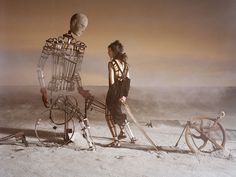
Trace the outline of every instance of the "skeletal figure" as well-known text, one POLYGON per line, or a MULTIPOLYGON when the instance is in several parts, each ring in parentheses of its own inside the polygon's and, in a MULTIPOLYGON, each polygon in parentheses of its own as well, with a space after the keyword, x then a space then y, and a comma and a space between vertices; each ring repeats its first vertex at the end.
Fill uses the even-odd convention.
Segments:
MULTIPOLYGON (((86 28, 88 24, 88 20, 86 15, 79 13, 72 15, 70 22, 70 30, 65 34, 56 38, 49 38, 46 42, 44 46, 39 60, 37 72, 38 72, 38 77, 41 89, 40 90, 45 107, 50 108, 56 108, 64 110, 67 114, 73 112, 74 109, 78 118, 80 123, 83 136, 88 142, 89 148, 93 148, 93 142, 90 135, 88 122, 87 118, 84 114, 80 113, 78 115, 79 110, 77 105, 69 104, 65 104, 71 101, 67 99, 70 98, 69 94, 77 88, 78 92, 87 100, 92 100, 93 96, 88 91, 83 89, 80 75, 80 70, 86 46, 84 43, 75 38, 82 35, 86 28), (52 76, 47 86, 45 82, 45 76, 44 72, 46 61, 50 58, 52 62, 52 76)), ((65 121, 64 138, 66 140, 68 139, 67 132, 67 121, 65 121)))

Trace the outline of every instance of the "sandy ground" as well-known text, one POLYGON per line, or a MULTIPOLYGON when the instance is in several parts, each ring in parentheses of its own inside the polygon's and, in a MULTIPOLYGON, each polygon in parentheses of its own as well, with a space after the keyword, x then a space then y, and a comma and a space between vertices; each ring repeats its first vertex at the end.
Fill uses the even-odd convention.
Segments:
MULTIPOLYGON (((40 115, 43 109, 37 101, 30 102, 26 101, 32 99, 21 95, 8 93, 6 97, 0 94, 2 100, 9 104, 1 104, 0 115, 0 138, 16 132, 21 131, 25 132, 29 147, 25 147, 21 142, 18 142, 13 139, 6 141, 0 143, 0 176, 5 177, 61 177, 67 176, 70 177, 105 177, 109 176, 114 177, 128 176, 133 177, 154 177, 158 176, 163 177, 199 177, 232 177, 236 176, 236 131, 230 126, 226 126, 227 143, 224 150, 215 152, 210 154, 202 153, 198 153, 194 154, 190 153, 170 152, 163 151, 155 152, 151 147, 149 143, 133 123, 131 127, 138 140, 136 144, 129 144, 129 138, 122 140, 123 147, 119 148, 102 147, 111 141, 111 136, 101 113, 90 112, 89 116, 94 118, 90 119, 91 131, 96 147, 96 151, 87 151, 87 145, 82 138, 77 138, 74 143, 61 147, 43 147, 38 141, 34 133, 34 129, 35 119, 40 115)), ((178 120, 179 124, 174 121, 168 121, 164 120, 155 122, 153 128, 145 126, 145 122, 140 121, 142 126, 157 145, 166 146, 174 146, 183 128, 182 125, 185 120, 178 120)), ((178 146, 180 149, 189 150, 183 137, 178 146)), ((137 107, 134 107, 133 101, 133 112, 138 117, 137 107)), ((151 120, 154 118, 147 114, 145 120, 151 120)), ((228 125, 226 121, 221 124, 228 125)))
MULTIPOLYGON (((199 153, 195 154, 175 153, 168 153, 164 151, 157 152, 150 150, 150 145, 134 125, 131 126, 135 134, 138 138, 136 145, 124 143, 124 148, 115 148, 101 147, 111 141, 107 127, 101 122, 91 122, 91 131, 94 136, 94 140, 96 144, 96 151, 91 152, 85 149, 87 148, 85 141, 79 145, 71 144, 61 147, 43 147, 39 145, 37 139, 28 137, 29 147, 24 147, 20 142, 13 145, 16 141, 13 139, 0 145, 0 167, 0 176, 9 177, 21 177, 25 176, 36 177, 40 176, 44 177, 65 176, 75 177, 80 176, 86 177, 109 176, 116 177, 120 176, 143 177, 153 177, 157 176, 170 177, 174 176, 178 177, 187 176, 195 177, 199 176, 216 177, 233 177, 236 173, 235 164, 236 166, 236 145, 235 141, 227 142, 225 151, 219 151, 211 154, 199 153)), ((176 127, 161 125, 162 126, 151 128, 144 127, 147 132, 158 145, 169 146, 173 146, 177 140, 178 136, 181 131, 181 127, 176 127)), ((179 147, 183 149, 188 149, 184 141, 182 139, 179 147)), ((127 138, 121 142, 130 142, 127 138)))

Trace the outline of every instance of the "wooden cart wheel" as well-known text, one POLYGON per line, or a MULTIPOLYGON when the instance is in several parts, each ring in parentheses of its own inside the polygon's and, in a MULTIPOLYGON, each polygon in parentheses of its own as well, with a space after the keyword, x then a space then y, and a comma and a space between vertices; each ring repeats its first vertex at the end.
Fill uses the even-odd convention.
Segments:
POLYGON ((195 153, 199 151, 204 152, 210 153, 216 150, 223 149, 225 145, 226 139, 225 131, 223 127, 219 122, 214 122, 217 120, 212 118, 206 117, 198 117, 189 122, 189 123, 186 128, 185 135, 185 139, 188 146, 191 151, 191 152, 195 153))

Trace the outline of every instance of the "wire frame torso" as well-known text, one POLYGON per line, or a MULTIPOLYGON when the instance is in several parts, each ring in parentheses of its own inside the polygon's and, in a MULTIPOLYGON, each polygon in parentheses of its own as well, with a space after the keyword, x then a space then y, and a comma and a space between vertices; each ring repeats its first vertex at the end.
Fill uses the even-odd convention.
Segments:
MULTIPOLYGON (((53 57, 52 58, 51 63, 52 61, 52 76, 47 87, 49 91, 55 91, 55 92, 64 90, 67 91, 73 91, 75 88, 75 83, 80 84, 80 78, 79 73, 81 66, 86 46, 83 42, 77 41, 71 34, 67 33, 68 34, 64 34, 61 38, 61 36, 57 38, 51 38, 47 40, 42 52, 42 54, 40 58, 39 67, 41 72, 42 78, 43 83, 44 81, 43 71, 45 63, 49 56, 53 57)), ((41 87, 42 87, 46 84, 42 83, 41 83, 41 87)))

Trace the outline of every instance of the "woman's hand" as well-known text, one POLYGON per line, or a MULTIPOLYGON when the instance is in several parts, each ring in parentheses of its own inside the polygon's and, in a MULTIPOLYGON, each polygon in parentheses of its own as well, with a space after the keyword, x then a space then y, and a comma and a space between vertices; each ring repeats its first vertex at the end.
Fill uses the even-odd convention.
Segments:
POLYGON ((126 102, 126 97, 124 96, 123 95, 120 99, 121 102, 124 103, 126 102))

